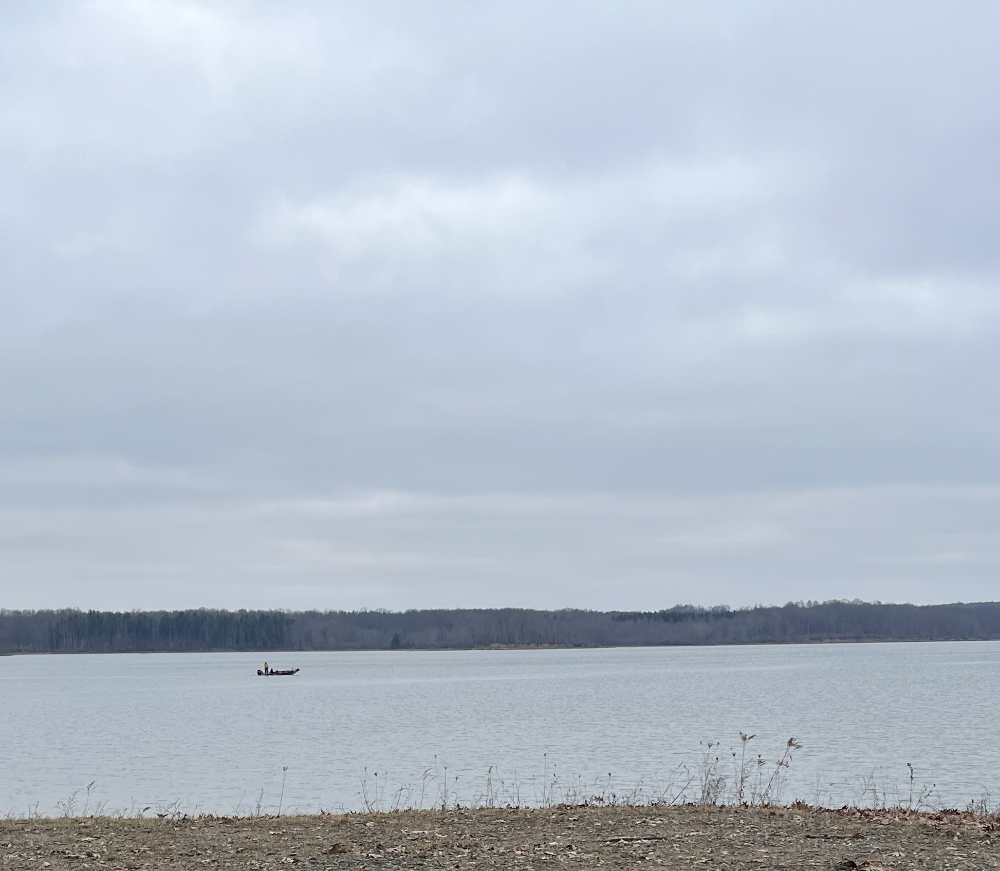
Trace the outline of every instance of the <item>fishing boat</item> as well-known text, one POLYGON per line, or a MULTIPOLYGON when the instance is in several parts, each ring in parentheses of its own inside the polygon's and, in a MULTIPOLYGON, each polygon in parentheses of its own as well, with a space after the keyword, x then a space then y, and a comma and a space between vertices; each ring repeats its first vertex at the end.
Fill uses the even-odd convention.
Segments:
POLYGON ((257 676, 290 676, 295 674, 300 671, 299 667, 294 669, 282 670, 269 669, 266 671, 262 669, 257 669, 257 676))

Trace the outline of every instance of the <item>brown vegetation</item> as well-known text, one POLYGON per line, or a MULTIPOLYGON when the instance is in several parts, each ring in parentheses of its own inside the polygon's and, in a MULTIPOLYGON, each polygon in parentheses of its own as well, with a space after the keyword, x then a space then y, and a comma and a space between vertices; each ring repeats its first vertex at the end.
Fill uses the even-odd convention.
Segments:
POLYGON ((776 643, 833 641, 979 639, 1000 639, 1000 602, 925 606, 833 601, 740 609, 681 606, 654 612, 538 611, 526 609, 468 609, 415 611, 309 612, 196 610, 165 612, 0 611, 0 653, 234 650, 324 650, 420 648, 425 649, 554 646, 621 646, 776 643))

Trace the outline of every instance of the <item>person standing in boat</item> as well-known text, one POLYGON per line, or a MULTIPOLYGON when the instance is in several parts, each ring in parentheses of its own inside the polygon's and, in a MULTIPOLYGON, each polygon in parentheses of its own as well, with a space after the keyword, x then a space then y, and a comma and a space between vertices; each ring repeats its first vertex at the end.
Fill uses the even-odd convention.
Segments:
POLYGON ((269 672, 269 666, 267 662, 265 662, 264 665, 264 673, 266 676, 269 672))

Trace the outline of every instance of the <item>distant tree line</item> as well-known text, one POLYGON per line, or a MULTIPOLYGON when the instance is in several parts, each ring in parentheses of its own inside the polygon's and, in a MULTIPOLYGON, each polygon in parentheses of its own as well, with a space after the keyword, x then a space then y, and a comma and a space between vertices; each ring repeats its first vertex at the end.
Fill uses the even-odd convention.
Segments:
POLYGON ((240 611, 208 610, 111 612, 70 610, 0 611, 0 653, 254 650, 319 650, 484 648, 495 647, 689 645, 894 640, 1000 639, 1000 602, 920 606, 899 604, 829 601, 745 608, 679 606, 655 612, 541 611, 522 609, 485 609, 386 611, 240 611))

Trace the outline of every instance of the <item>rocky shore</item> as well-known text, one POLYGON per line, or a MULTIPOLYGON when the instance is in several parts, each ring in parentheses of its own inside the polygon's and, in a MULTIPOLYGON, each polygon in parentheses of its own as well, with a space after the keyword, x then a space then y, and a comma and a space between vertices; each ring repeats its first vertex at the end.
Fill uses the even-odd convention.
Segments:
POLYGON ((642 807, 557 807, 541 809, 488 809, 248 818, 144 819, 83 818, 6 820, 0 823, 0 868, 5 869, 284 869, 294 865, 338 869, 446 868, 451 869, 615 868, 724 869, 835 869, 839 871, 893 869, 1000 869, 1000 819, 952 811, 933 814, 897 811, 821 810, 806 807, 754 808, 682 806, 670 808, 642 807))

